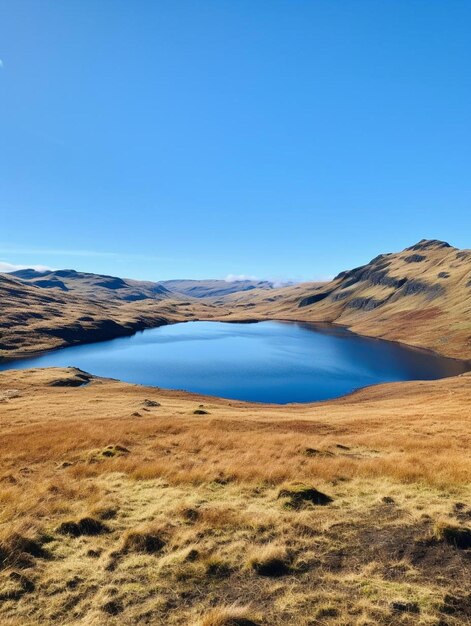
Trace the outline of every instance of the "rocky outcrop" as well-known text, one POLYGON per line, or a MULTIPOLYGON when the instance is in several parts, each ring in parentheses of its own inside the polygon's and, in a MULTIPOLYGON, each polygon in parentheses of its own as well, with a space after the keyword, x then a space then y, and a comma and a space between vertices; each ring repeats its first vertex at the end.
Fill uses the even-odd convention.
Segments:
POLYGON ((434 239, 430 240, 426 239, 421 239, 418 243, 405 249, 408 250, 417 251, 424 250, 439 249, 448 248, 453 248, 450 244, 444 241, 434 239))
POLYGON ((372 297, 359 297, 357 298, 353 298, 349 300, 346 306, 350 308, 359 310, 370 311, 384 304, 385 300, 378 300, 372 297))
POLYGON ((304 298, 299 302, 298 306, 302 308, 302 307, 309 306, 313 304, 321 301, 328 297, 330 294, 331 296, 332 291, 327 292, 316 293, 304 298))
POLYGON ((419 263, 425 260, 426 256, 418 254, 412 254, 414 255, 409 255, 405 257, 404 256, 404 261, 408 263, 419 263))

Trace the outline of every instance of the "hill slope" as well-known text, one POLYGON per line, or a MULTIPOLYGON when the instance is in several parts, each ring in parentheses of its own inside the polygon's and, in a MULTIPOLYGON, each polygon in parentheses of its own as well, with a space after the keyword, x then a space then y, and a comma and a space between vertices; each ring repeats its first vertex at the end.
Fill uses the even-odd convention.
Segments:
POLYGON ((432 349, 448 356, 465 359, 471 359, 471 250, 459 250, 444 242, 433 240, 424 240, 398 253, 381 254, 366 265, 341 273, 328 284, 308 283, 266 293, 255 291, 248 294, 235 294, 224 299, 225 304, 233 309, 229 317, 240 319, 249 318, 260 319, 269 318, 292 319, 316 322, 332 322, 344 325, 361 334, 385 338, 432 349))
POLYGON ((67 269, 41 272, 30 269, 14 271, 10 275, 23 282, 41 288, 59 290, 72 293, 90 299, 121 300, 131 302, 146 299, 161 299, 172 295, 166 287, 161 284, 148 281, 140 281, 112 276, 81 272, 67 269))
POLYGON ((0 274, 0 301, 1 305, 0 328, 0 359, 14 358, 33 353, 80 343, 99 341, 132 334, 139 330, 172 322, 191 320, 200 317, 210 316, 214 306, 196 300, 191 302, 182 300, 180 296, 164 297, 127 302, 117 298, 93 297, 84 289, 65 291, 53 288, 47 289, 22 282, 10 275, 0 274))

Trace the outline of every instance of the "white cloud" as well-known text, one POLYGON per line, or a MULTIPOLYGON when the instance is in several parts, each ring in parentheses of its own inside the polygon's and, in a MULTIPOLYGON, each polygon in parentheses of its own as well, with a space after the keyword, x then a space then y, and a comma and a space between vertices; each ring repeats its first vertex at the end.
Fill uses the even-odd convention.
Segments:
POLYGON ((255 276, 241 274, 237 275, 234 274, 230 274, 226 276, 224 280, 229 283, 235 282, 248 281, 255 281, 260 280, 255 276))
POLYGON ((26 265, 14 264, 4 261, 0 261, 0 272, 6 273, 26 269, 32 269, 40 272, 54 269, 44 265, 26 265))

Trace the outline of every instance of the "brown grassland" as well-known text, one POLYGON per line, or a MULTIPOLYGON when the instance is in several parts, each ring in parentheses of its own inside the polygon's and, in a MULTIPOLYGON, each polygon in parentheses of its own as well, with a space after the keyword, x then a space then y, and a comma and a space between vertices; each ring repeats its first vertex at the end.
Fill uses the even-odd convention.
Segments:
POLYGON ((282 406, 242 403, 97 379, 73 369, 36 369, 0 373, 1 456, 0 465, 0 624, 7 626, 70 625, 281 626, 453 625, 471 624, 471 483, 470 428, 471 378, 469 374, 438 381, 391 384, 368 388, 332 402, 282 406))

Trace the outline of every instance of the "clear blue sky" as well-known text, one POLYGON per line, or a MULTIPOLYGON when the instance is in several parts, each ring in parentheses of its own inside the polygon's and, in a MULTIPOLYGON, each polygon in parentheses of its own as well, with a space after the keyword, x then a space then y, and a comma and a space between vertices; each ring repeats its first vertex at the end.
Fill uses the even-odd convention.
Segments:
POLYGON ((53 0, 0 0, 0 261, 23 265, 43 264, 147 279, 221 277, 231 274, 304 279, 328 276, 366 261, 380 252, 399 250, 423 237, 444 239, 459 247, 471 247, 471 2, 450 0, 53 0))

